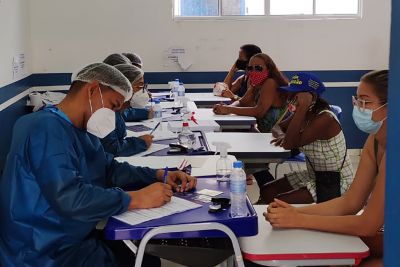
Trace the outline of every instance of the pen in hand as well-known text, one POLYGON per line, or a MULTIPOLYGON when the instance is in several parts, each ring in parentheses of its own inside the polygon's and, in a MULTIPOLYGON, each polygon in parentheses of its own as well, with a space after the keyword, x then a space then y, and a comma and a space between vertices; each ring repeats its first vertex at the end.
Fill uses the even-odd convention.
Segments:
POLYGON ((165 185, 167 183, 168 171, 168 167, 165 167, 164 171, 163 182, 165 185))

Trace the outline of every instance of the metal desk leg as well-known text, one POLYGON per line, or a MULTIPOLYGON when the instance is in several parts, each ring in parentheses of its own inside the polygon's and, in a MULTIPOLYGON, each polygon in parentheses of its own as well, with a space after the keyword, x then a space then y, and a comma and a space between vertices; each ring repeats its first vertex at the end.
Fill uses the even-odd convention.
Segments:
MULTIPOLYGON (((231 229, 224 225, 219 223, 214 223, 209 223, 185 224, 173 225, 161 226, 153 229, 146 233, 141 241, 136 254, 135 267, 140 267, 142 263, 145 248, 150 239, 158 235, 168 233, 178 233, 195 231, 212 230, 218 230, 223 232, 228 235, 232 243, 234 250, 236 262, 238 267, 244 267, 244 264, 240 248, 239 243, 235 235, 231 229)), ((128 243, 124 241, 127 246, 132 249, 129 242, 128 243)))

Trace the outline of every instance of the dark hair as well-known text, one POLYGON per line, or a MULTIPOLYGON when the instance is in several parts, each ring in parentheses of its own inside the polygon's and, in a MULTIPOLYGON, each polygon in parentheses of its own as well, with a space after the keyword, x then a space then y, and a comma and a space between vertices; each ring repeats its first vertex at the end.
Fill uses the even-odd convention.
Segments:
POLYGON ((259 58, 263 60, 269 72, 269 77, 275 80, 279 86, 284 86, 288 85, 288 79, 283 75, 285 74, 281 73, 274 62, 271 57, 270 58, 267 54, 261 53, 259 53, 255 55, 251 58, 259 58))
POLYGON ((67 94, 70 95, 74 95, 79 92, 82 87, 86 84, 86 82, 78 81, 73 81, 69 89, 67 94))
POLYGON ((257 45, 251 44, 246 44, 242 46, 241 45, 240 49, 243 50, 246 55, 247 59, 250 60, 250 58, 257 54, 262 53, 262 50, 257 45))
POLYGON ((121 64, 131 64, 130 60, 125 56, 121 54, 115 53, 110 55, 104 59, 103 63, 105 63, 109 65, 114 66, 121 64))
POLYGON ((135 67, 142 68, 143 66, 143 62, 141 58, 138 54, 134 53, 122 53, 122 55, 123 55, 129 59, 132 65, 137 66, 135 67))
POLYGON ((375 94, 383 101, 387 101, 388 93, 388 81, 389 71, 387 70, 381 70, 377 71, 372 71, 367 73, 361 77, 361 81, 365 82, 373 86, 375 94))
POLYGON ((317 97, 316 101, 314 105, 311 109, 310 112, 313 114, 318 115, 321 111, 326 110, 331 110, 330 105, 327 101, 322 98, 318 96, 317 97))

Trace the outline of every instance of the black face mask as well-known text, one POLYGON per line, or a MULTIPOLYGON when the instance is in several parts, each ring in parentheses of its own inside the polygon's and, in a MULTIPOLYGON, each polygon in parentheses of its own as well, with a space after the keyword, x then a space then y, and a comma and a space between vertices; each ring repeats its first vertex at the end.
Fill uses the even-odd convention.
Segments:
POLYGON ((246 69, 248 62, 249 61, 241 60, 238 59, 236 62, 236 66, 238 70, 246 70, 246 69))

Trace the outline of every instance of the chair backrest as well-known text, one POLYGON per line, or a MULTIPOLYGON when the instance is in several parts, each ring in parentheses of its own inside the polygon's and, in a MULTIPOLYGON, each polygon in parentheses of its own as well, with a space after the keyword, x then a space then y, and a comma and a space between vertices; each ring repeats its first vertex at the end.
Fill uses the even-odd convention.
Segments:
POLYGON ((342 108, 338 106, 334 105, 330 105, 330 107, 332 111, 333 112, 334 112, 338 119, 339 120, 341 120, 342 110, 342 108))

